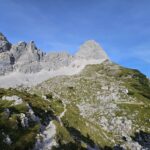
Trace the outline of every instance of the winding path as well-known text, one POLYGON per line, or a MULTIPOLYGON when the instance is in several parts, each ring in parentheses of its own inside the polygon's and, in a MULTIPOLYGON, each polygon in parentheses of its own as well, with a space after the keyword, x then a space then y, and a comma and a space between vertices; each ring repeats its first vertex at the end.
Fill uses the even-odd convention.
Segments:
POLYGON ((58 116, 58 120, 60 123, 62 127, 63 125, 63 124, 61 120, 61 119, 65 114, 67 110, 66 107, 66 102, 65 104, 66 99, 61 98, 59 95, 54 92, 53 93, 54 97, 55 97, 61 100, 64 106, 64 111, 58 116))

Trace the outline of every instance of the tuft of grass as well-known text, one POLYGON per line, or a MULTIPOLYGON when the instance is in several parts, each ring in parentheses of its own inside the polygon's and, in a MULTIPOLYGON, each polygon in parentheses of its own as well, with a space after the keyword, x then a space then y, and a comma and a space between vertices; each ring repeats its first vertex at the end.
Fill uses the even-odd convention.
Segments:
POLYGON ((29 120, 29 127, 24 129, 21 125, 20 117, 20 113, 28 114, 28 107, 27 105, 28 103, 35 113, 35 115, 39 117, 40 118, 42 123, 43 123, 47 122, 50 117, 54 117, 54 115, 49 101, 44 100, 40 97, 34 94, 34 95, 28 93, 24 91, 19 91, 15 89, 0 89, 0 144, 1 149, 14 150, 24 150, 33 149, 34 144, 36 139, 35 138, 36 136, 39 132, 40 128, 40 124, 39 124, 35 122, 30 122, 29 120), (12 105, 13 103, 12 101, 2 100, 1 99, 4 96, 13 96, 11 95, 16 95, 22 98, 23 102, 22 104, 16 105, 12 105), (12 142, 11 146, 5 143, 4 144, 5 137, 6 139, 5 135, 9 135, 10 138, 12 142), (8 114, 4 111, 9 108, 10 114, 8 114))
POLYGON ((138 129, 142 127, 145 132, 149 132, 148 129, 150 129, 150 125, 149 121, 150 115, 149 109, 150 111, 150 105, 145 105, 133 104, 135 105, 131 104, 118 104, 118 106, 119 106, 121 110, 115 114, 117 115, 115 116, 122 116, 124 112, 126 112, 126 116, 131 119, 133 120, 132 121, 134 128, 133 133, 138 129), (135 115, 134 119, 132 119, 132 114, 133 115, 135 115))
POLYGON ((61 100, 57 99, 54 99, 50 100, 50 105, 55 114, 55 115, 59 116, 64 110, 64 106, 61 100))
POLYGON ((141 101, 145 101, 150 100, 150 88, 149 81, 146 77, 146 76, 141 73, 137 70, 124 68, 121 68, 120 73, 119 72, 118 77, 122 78, 123 82, 124 80, 124 85, 128 88, 129 92, 128 94, 135 97, 141 101))
POLYGON ((68 105, 67 107, 67 111, 62 119, 63 123, 66 128, 70 133, 73 136, 71 137, 75 137, 75 141, 76 139, 78 140, 84 144, 85 143, 94 147, 95 144, 99 146, 100 147, 105 147, 106 145, 108 146, 112 146, 112 143, 105 138, 103 134, 103 131, 98 124, 91 122, 81 116, 79 111, 77 107, 73 105, 68 105))
POLYGON ((65 127, 60 125, 61 124, 56 121, 53 121, 56 127, 56 139, 57 143, 59 143, 61 145, 71 142, 74 142, 73 138, 70 136, 70 134, 65 127))

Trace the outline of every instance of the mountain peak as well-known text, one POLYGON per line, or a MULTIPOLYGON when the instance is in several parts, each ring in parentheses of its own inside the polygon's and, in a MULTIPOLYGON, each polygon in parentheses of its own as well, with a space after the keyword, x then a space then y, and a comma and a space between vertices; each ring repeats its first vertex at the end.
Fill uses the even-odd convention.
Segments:
MULTIPOLYGON (((0 34, 0 55, 1 59, 0 70, 0 75, 4 75, 8 72, 16 72, 28 74, 42 72, 42 70, 51 71, 49 70, 54 70, 58 72, 58 74, 62 75, 67 74, 73 74, 77 73, 83 69, 86 65, 91 64, 99 64, 108 59, 107 55, 100 45, 95 41, 93 40, 89 40, 84 43, 81 46, 79 50, 75 56, 70 55, 65 52, 57 52, 53 53, 45 54, 39 49, 36 46, 35 42, 31 41, 27 43, 22 41, 14 45, 12 45, 8 42, 6 37, 1 33, 0 34), (10 63, 10 60, 14 60, 12 61, 10 63), (65 71, 62 69, 66 69, 65 71)), ((45 79, 45 78, 42 73, 41 80, 45 79)), ((50 73, 47 77, 51 76, 51 74, 50 73)))
POLYGON ((2 52, 9 51, 11 47, 11 44, 4 35, 0 32, 0 54, 2 52))
POLYGON ((37 50, 37 49, 36 45, 34 41, 30 41, 28 44, 29 49, 33 51, 36 50, 37 50))
POLYGON ((95 59, 99 60, 98 59, 102 60, 102 59, 106 60, 104 59, 109 59, 107 55, 103 49, 96 41, 92 40, 87 40, 89 41, 84 42, 80 47, 78 52, 76 53, 76 57, 84 59, 95 59))
POLYGON ((92 45, 90 46, 95 45, 101 46, 98 44, 99 43, 94 40, 88 40, 86 41, 82 44, 87 45, 92 45))
POLYGON ((0 32, 0 41, 7 41, 8 42, 7 38, 5 37, 3 33, 0 32))

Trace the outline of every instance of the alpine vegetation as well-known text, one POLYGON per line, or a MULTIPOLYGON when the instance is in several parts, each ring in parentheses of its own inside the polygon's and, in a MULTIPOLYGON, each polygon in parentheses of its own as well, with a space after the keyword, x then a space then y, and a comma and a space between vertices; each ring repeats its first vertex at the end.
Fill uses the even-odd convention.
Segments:
POLYGON ((29 43, 21 42, 13 46, 1 32, 0 37, 0 148, 3 150, 150 150, 150 80, 143 74, 140 71, 123 67, 111 61, 99 44, 92 40, 86 41, 73 57, 65 52, 51 53, 47 54, 38 49, 33 41, 29 43))

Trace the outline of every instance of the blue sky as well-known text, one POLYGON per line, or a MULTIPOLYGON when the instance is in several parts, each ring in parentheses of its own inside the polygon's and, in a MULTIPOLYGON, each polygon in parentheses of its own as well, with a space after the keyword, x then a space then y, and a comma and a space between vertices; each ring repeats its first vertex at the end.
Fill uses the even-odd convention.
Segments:
POLYGON ((39 48, 46 52, 51 51, 55 51, 66 50, 73 55, 78 49, 81 44, 86 40, 93 39, 100 43, 111 59, 115 62, 127 67, 134 68, 138 69, 150 77, 150 0, 0 0, 0 31, 6 35, 10 42, 15 43, 19 41, 29 41, 34 40, 38 48, 39 48))

